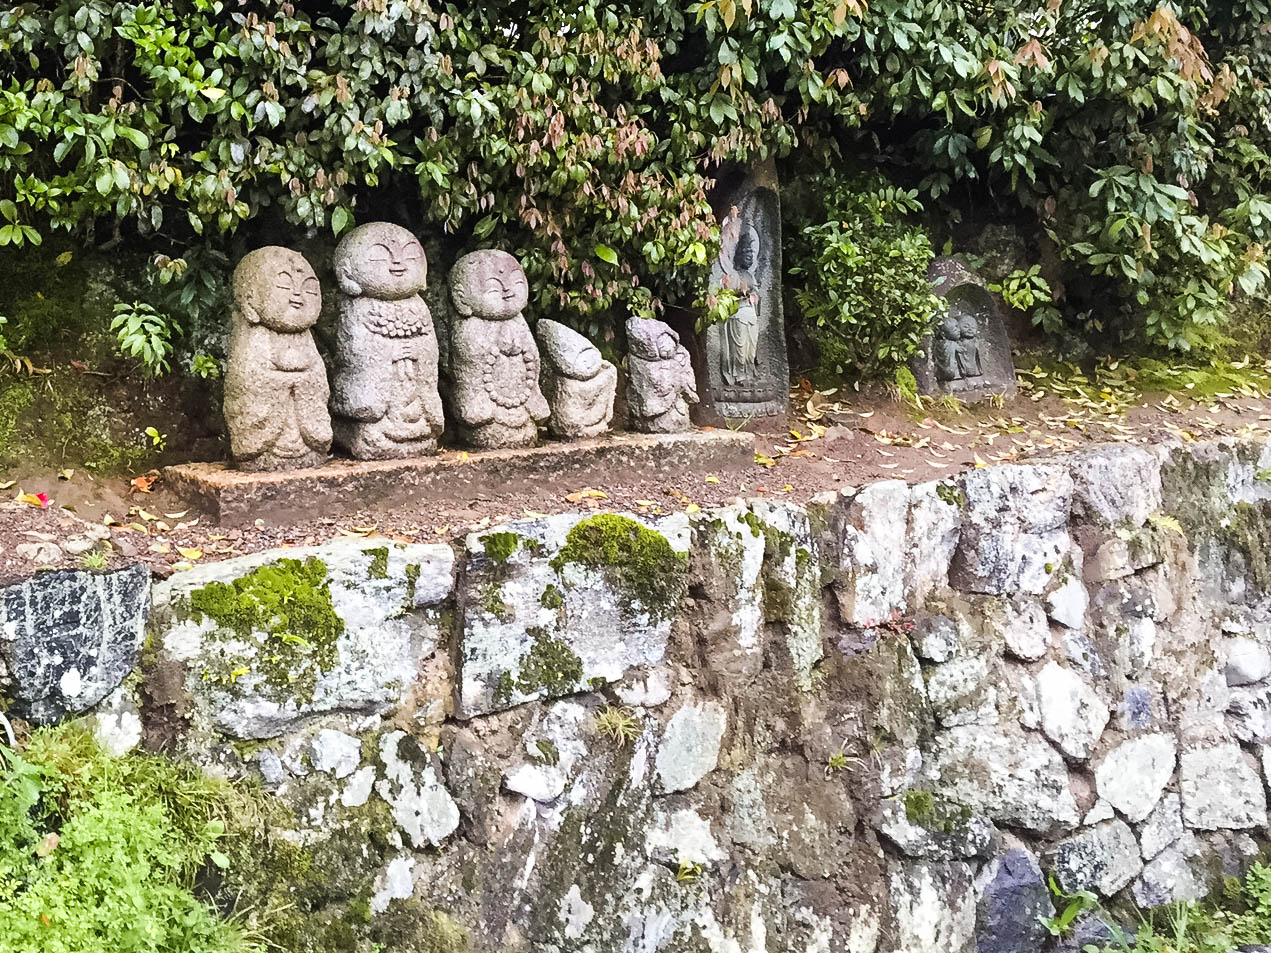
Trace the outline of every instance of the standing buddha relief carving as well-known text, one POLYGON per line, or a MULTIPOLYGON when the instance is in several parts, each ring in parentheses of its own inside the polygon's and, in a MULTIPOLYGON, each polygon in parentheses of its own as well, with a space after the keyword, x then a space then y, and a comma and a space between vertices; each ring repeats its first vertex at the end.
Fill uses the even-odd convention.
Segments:
POLYGON ((225 376, 224 409, 233 459, 240 468, 250 470, 281 470, 317 466, 327 461, 332 441, 332 427, 327 405, 329 392, 326 369, 310 332, 321 311, 321 293, 318 279, 309 263, 299 253, 279 246, 267 246, 252 251, 239 262, 232 277, 233 306, 229 357, 225 376))
POLYGON ((334 263, 341 294, 331 406, 336 442, 358 459, 390 459, 433 452, 445 424, 438 390, 438 348, 430 311, 420 295, 427 283, 427 262, 420 242, 408 230, 389 223, 370 223, 351 230, 335 249, 334 263))

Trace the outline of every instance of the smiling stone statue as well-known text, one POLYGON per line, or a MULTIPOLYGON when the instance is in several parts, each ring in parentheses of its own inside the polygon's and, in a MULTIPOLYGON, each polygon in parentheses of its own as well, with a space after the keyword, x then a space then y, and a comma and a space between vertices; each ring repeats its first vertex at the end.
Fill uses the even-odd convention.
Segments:
POLYGON ((225 379, 224 410, 234 461, 245 470, 284 470, 320 465, 328 459, 332 438, 326 371, 310 331, 320 315, 321 301, 319 282, 308 262, 299 253, 279 246, 267 246, 248 253, 239 263, 232 277, 233 305, 230 350, 225 379))
POLYGON ((389 223, 370 223, 351 230, 335 249, 334 263, 341 293, 331 408, 334 419, 335 442, 358 459, 390 459, 433 452, 444 422, 438 389, 438 349, 430 311, 419 294, 427 285, 427 262, 420 242, 408 230, 389 223))
POLYGON ((528 302, 527 278, 514 256, 499 250, 481 250, 460 258, 450 273, 450 293, 457 318, 451 339, 452 410, 462 442, 475 448, 490 449, 531 446, 537 442, 538 424, 549 417, 549 407, 539 387, 540 359, 535 340, 521 312, 528 302))

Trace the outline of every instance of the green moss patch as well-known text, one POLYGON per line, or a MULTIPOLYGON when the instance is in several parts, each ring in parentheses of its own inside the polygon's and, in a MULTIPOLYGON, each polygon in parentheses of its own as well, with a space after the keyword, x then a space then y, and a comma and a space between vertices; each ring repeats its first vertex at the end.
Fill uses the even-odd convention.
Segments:
POLYGON ((523 695, 534 695, 541 690, 552 696, 560 696, 576 690, 583 679, 583 669, 581 659, 565 642, 553 638, 540 628, 530 630, 534 640, 531 649, 522 661, 515 682, 516 687, 523 695))
POLYGON ((380 547, 364 551, 371 557, 371 562, 368 570, 369 578, 376 580, 388 579, 388 547, 380 547))
POLYGON ((310 701, 319 675, 333 669, 337 660, 336 642, 344 630, 344 623, 332 604, 325 562, 311 556, 303 562, 284 558, 228 583, 214 582, 190 594, 191 615, 197 622, 209 618, 219 628, 254 644, 256 649, 240 659, 222 658, 224 671, 208 671, 205 677, 231 684, 252 670, 259 672, 270 686, 289 689, 297 700, 310 701))
POLYGON ((485 555, 492 561, 498 563, 506 563, 520 546, 521 538, 515 533, 505 531, 490 533, 481 538, 485 555))
POLYGON ((575 563, 601 572, 629 609, 638 604, 656 621, 670 618, 684 591, 684 573, 687 566, 687 555, 674 552, 666 537, 631 518, 616 514, 600 514, 581 520, 567 534, 565 545, 550 564, 559 572, 567 563, 575 563))
POLYGON ((930 791, 918 789, 910 789, 902 795, 907 820, 911 823, 929 830, 947 834, 957 830, 969 822, 972 815, 971 810, 964 805, 950 801, 930 791))

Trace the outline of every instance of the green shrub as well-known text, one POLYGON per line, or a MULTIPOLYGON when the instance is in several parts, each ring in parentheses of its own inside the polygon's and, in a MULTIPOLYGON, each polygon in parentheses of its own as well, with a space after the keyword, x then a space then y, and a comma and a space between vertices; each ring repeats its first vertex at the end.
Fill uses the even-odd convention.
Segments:
POLYGON ((0 950, 4 953, 246 953, 257 949, 194 893, 195 878, 204 867, 230 863, 218 849, 229 809, 228 786, 162 759, 139 756, 115 759, 105 755, 83 729, 72 725, 37 733, 22 754, 0 747, 0 950))
POLYGON ((909 217, 922 209, 915 192, 900 189, 876 177, 843 178, 829 173, 803 185, 803 194, 814 198, 787 224, 797 229, 787 239, 791 294, 820 352, 820 372, 838 377, 849 371, 888 372, 905 363, 920 345, 943 306, 927 279, 927 268, 935 254, 926 232, 909 217), (799 228, 797 223, 804 215, 814 221, 799 228))

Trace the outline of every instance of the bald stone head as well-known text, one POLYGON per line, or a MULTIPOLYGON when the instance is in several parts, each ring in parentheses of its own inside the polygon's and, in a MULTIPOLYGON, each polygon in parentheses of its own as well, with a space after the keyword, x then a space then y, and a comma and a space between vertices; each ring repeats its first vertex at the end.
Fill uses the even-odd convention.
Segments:
POLYGON ((236 317, 250 324, 259 324, 279 333, 294 333, 310 329, 318 319, 322 304, 320 284, 312 268, 303 256, 293 250, 278 246, 265 246, 251 252, 240 261, 233 274, 232 287, 236 317))
POLYGON ((498 250, 488 249, 469 253, 457 261, 449 276, 451 295, 455 310, 462 317, 477 317, 489 320, 506 320, 518 316, 528 304, 528 282, 520 264, 511 254, 498 250))
POLYGON ((334 268, 342 291, 349 296, 394 300, 408 298, 424 291, 427 283, 427 264, 422 245, 411 232, 395 224, 379 222, 361 225, 346 234, 334 252, 334 268))

